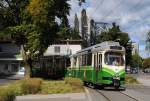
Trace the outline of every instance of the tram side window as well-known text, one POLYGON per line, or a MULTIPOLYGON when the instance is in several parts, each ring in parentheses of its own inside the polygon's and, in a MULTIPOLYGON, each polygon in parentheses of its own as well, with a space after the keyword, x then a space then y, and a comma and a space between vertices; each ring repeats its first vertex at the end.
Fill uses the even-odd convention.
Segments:
POLYGON ((74 57, 73 66, 76 67, 77 57, 74 57))
POLYGON ((95 53, 94 58, 94 68, 98 67, 97 66, 97 55, 95 53))
POLYGON ((87 65, 90 65, 88 66, 92 65, 92 53, 88 53, 87 56, 87 65))
POLYGON ((82 54, 82 66, 86 66, 86 65, 87 59, 86 61, 87 57, 85 53, 83 56, 82 54))
POLYGON ((99 54, 99 69, 103 68, 102 67, 102 54, 99 54))
POLYGON ((82 56, 79 56, 79 65, 81 68, 82 64, 82 56))
POLYGON ((84 60, 84 55, 80 56, 82 57, 81 64, 81 66, 83 66, 84 60))

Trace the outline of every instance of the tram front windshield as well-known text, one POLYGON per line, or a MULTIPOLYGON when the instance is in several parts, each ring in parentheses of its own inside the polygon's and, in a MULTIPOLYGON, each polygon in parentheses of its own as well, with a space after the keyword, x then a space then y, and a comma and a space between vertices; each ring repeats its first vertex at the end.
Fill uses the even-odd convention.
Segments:
POLYGON ((106 52, 105 55, 105 62, 107 65, 118 66, 124 66, 124 61, 123 54, 122 53, 114 52, 106 52))

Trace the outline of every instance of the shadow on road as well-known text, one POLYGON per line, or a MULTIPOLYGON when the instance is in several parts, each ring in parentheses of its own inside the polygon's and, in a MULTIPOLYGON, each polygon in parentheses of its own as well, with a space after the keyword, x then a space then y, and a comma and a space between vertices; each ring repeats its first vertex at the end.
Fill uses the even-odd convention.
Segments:
POLYGON ((109 91, 125 91, 125 89, 127 88, 123 87, 116 89, 113 87, 106 87, 103 89, 100 90, 109 91))

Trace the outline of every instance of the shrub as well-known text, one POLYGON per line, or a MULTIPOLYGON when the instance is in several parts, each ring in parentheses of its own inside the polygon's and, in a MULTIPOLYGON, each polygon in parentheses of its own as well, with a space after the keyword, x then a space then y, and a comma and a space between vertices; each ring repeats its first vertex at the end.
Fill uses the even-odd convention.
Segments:
POLYGON ((143 64, 143 69, 150 68, 150 58, 146 58, 148 59, 144 59, 143 64))
POLYGON ((66 84, 70 84, 71 86, 78 87, 82 88, 83 87, 83 83, 81 79, 77 78, 75 78, 67 77, 66 79, 65 77, 65 82, 66 84))
POLYGON ((21 87, 23 95, 24 94, 34 94, 38 93, 41 89, 42 81, 42 79, 33 78, 31 79, 27 79, 23 80, 21 87))
POLYGON ((138 79, 134 79, 136 78, 130 76, 126 76, 126 78, 125 79, 127 84, 137 84, 140 83, 136 80, 138 79))
POLYGON ((14 89, 10 86, 6 87, 4 87, 0 88, 0 101, 14 101, 15 100, 15 96, 14 89))

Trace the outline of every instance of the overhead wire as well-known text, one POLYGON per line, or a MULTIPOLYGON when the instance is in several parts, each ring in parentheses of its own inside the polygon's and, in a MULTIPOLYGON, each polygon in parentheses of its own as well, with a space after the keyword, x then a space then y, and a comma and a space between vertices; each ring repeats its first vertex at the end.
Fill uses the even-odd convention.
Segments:
MULTIPOLYGON (((133 7, 132 6, 129 10, 131 11, 134 7, 134 9, 138 6, 140 6, 138 5, 142 3, 140 2, 144 0, 139 0, 137 4, 133 7)), ((150 14, 144 17, 141 17, 141 19, 147 19, 149 16, 150 18, 150 14)), ((146 20, 144 22, 140 22, 135 25, 137 26, 138 25, 142 25, 141 24, 146 22, 146 20)), ((132 27, 136 27, 134 26, 132 26, 128 29, 134 28, 132 27)))
POLYGON ((126 0, 120 0, 120 2, 112 9, 107 13, 106 13, 102 19, 103 20, 109 16, 110 14, 114 13, 115 10, 116 12, 115 8, 116 10, 119 6, 120 8, 120 6, 122 3, 123 2, 126 0))
MULTIPOLYGON (((136 23, 136 26, 131 26, 127 29, 135 28, 133 27, 139 26, 147 22, 147 20, 145 20, 142 22, 136 23)), ((150 18, 150 14, 146 16, 141 19, 145 19, 150 18)))
MULTIPOLYGON (((92 15, 94 15, 100 6, 101 5, 103 4, 104 0, 100 0, 102 1, 98 2, 94 10, 93 9, 94 14, 92 15)), ((91 15, 90 14, 90 16, 91 16, 91 15)))

